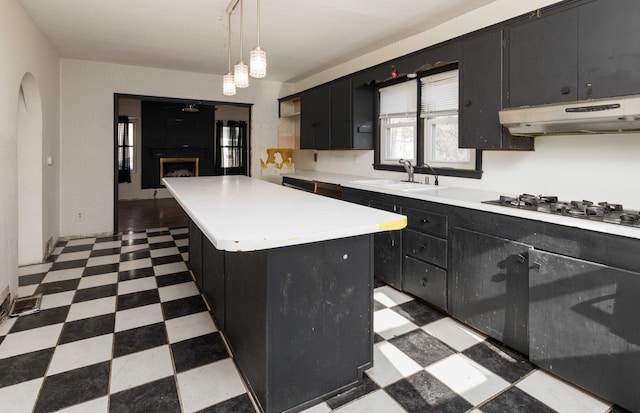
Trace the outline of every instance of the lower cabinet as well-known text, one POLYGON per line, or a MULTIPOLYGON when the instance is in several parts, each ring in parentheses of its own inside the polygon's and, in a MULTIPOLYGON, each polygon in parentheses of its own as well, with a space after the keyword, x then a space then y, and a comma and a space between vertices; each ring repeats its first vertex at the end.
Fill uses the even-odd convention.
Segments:
POLYGON ((385 282, 446 311, 455 318, 528 356, 532 362, 546 370, 631 411, 640 412, 640 393, 636 390, 640 377, 640 262, 637 257, 640 240, 498 214, 400 197, 346 189, 344 191, 351 201, 366 199, 365 205, 390 205, 408 217, 408 227, 402 231, 402 242, 389 242, 390 233, 376 235, 375 273, 381 275, 381 257, 393 250, 394 266, 383 272, 402 275, 394 280, 382 277, 385 282))
POLYGON ((404 263, 404 291, 408 292, 434 305, 443 309, 447 307, 447 271, 443 269, 409 256, 405 256, 404 263))
POLYGON ((210 305, 215 317, 219 328, 224 330, 226 322, 225 305, 225 288, 226 284, 225 277, 225 256, 224 251, 216 249, 210 241, 205 237, 203 237, 202 248, 202 271, 204 282, 201 289, 210 305))
POLYGON ((398 230, 378 233, 374 234, 374 276, 386 283, 400 290, 403 290, 402 263, 402 231, 398 230))
POLYGON ((528 334, 529 278, 529 254, 532 247, 521 243, 454 226, 451 231, 452 262, 449 272, 448 299, 448 310, 453 316, 461 321, 525 354, 529 353, 528 334))
POLYGON ((549 371, 622 406, 633 411, 640 411, 640 394, 637 390, 637 384, 640 380, 640 324, 638 320, 640 289, 640 273, 634 272, 547 252, 535 250, 530 253, 531 268, 529 277, 530 295, 530 358, 532 362, 549 371))
MULTIPOLYGON (((387 231, 374 234, 374 276, 386 283, 400 290, 403 290, 402 263, 402 230, 387 231)), ((401 213, 395 204, 391 204, 372 200, 367 203, 373 208, 385 210, 391 212, 401 213)))
POLYGON ((403 209, 407 217, 408 225, 404 231, 403 248, 404 259, 403 274, 403 290, 425 301, 446 311, 448 307, 447 300, 448 235, 448 216, 432 210, 435 206, 425 202, 419 203, 411 202, 411 206, 403 209))
POLYGON ((203 288, 202 253, 202 244, 203 234, 197 225, 191 220, 189 220, 189 266, 195 278, 198 287, 203 288))

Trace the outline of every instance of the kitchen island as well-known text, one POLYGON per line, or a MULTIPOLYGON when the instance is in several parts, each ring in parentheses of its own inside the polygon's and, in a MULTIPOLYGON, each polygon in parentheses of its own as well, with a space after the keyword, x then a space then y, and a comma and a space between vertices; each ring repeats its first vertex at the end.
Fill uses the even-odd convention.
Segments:
POLYGON ((190 263, 198 284, 211 305, 217 322, 227 341, 237 364, 260 408, 266 412, 296 412, 346 390, 358 383, 364 371, 373 365, 373 233, 405 228, 407 217, 311 194, 243 176, 219 177, 165 178, 164 184, 190 217, 190 263))

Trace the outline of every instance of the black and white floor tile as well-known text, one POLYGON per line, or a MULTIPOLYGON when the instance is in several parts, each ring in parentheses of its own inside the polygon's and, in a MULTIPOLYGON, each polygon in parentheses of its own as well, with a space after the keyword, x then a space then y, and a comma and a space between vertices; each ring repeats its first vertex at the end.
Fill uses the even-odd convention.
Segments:
MULTIPOLYGON (((187 267, 188 234, 186 228, 161 228, 116 236, 79 239, 59 243, 47 263, 20 268, 19 297, 43 293, 41 313, 5 320, 0 326, 0 412, 175 412, 252 413, 256 410, 233 360, 187 267)), ((535 368, 523 357, 405 294, 386 286, 375 288, 374 328, 375 332, 374 367, 367 371, 360 386, 309 409, 305 413, 410 412, 467 412, 480 413, 519 412, 602 413, 623 410, 579 390, 535 368)))

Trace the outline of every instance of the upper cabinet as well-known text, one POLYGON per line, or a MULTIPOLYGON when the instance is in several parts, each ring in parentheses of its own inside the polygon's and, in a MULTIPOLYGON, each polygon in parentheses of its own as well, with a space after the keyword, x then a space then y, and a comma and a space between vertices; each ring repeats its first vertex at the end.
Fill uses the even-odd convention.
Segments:
POLYGON ((462 51, 459 65, 460 73, 459 116, 459 144, 460 148, 485 149, 533 149, 533 140, 528 138, 513 137, 501 126, 498 116, 499 110, 503 108, 503 78, 502 74, 503 60, 503 30, 498 30, 486 32, 463 39, 461 47, 462 51))
POLYGON ((577 12, 576 8, 549 15, 542 15, 520 24, 514 26, 509 29, 509 39, 508 54, 509 58, 508 73, 509 106, 514 107, 576 100, 577 96, 577 12))
POLYGON ((373 98, 373 89, 367 85, 353 87, 351 78, 345 78, 331 83, 322 85, 301 93, 300 149, 316 149, 320 150, 333 149, 373 149, 373 132, 372 128, 374 107, 373 98))
POLYGON ((578 99, 598 98, 634 94, 640 93, 640 33, 638 22, 640 15, 640 2, 636 0, 601 0, 588 3, 578 8, 578 56, 579 60, 578 69, 578 99))
POLYGON ((301 110, 300 133, 300 149, 330 149, 330 108, 331 90, 329 85, 323 85, 301 93, 301 110))
POLYGON ((640 93, 640 33, 637 29, 637 18, 640 14, 640 2, 633 0, 598 0, 558 11, 541 12, 524 22, 518 22, 509 28, 508 73, 509 107, 553 103, 640 93))

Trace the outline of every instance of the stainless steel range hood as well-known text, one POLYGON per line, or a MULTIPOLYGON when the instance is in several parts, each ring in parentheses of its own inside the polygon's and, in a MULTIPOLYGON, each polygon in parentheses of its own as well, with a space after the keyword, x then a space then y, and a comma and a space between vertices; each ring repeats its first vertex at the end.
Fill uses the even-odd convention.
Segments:
POLYGON ((640 95, 631 95, 622 97, 599 99, 535 106, 529 106, 499 110, 499 118, 502 125, 508 129, 513 136, 526 136, 530 137, 544 135, 599 133, 613 133, 636 132, 640 131, 640 95))

